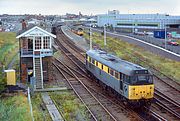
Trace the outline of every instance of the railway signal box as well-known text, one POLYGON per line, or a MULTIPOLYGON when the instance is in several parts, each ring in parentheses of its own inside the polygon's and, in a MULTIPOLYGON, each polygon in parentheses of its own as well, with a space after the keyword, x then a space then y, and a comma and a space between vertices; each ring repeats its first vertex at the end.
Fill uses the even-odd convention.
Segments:
POLYGON ((49 69, 51 65, 51 58, 53 55, 53 47, 52 49, 53 39, 57 37, 56 36, 52 34, 37 26, 32 26, 34 27, 30 27, 26 28, 19 32, 18 36, 16 38, 20 39, 19 40, 19 44, 20 60, 20 73, 21 81, 25 83, 30 80, 31 77, 35 77, 36 81, 35 86, 35 88, 43 88, 43 82, 50 79, 50 69, 49 69))

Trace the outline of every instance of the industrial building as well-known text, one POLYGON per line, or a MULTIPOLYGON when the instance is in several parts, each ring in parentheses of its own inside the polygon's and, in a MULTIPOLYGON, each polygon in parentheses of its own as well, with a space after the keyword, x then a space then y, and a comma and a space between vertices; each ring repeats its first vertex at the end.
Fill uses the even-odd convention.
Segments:
POLYGON ((34 76, 35 80, 34 84, 35 88, 43 88, 43 82, 46 80, 50 80, 50 67, 52 66, 51 59, 52 55, 53 57, 53 51, 52 46, 53 42, 53 38, 56 38, 56 36, 52 34, 37 26, 26 27, 26 25, 24 24, 22 24, 22 32, 21 30, 16 38, 20 39, 19 40, 20 61, 20 80, 25 83, 31 80, 29 79, 34 76))
POLYGON ((103 14, 97 15, 97 23, 99 27, 101 27, 105 25, 105 24, 116 28, 127 29, 136 30, 151 29, 149 30, 160 29, 165 29, 165 25, 167 29, 168 28, 180 28, 180 16, 173 16, 165 14, 120 14, 118 10, 114 10, 112 11, 108 11, 108 13, 107 14, 103 14))

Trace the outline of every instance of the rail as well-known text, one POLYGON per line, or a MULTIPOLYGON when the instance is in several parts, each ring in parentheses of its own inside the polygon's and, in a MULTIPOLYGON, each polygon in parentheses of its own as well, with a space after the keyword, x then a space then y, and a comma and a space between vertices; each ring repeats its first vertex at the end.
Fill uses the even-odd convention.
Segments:
MULTIPOLYGON (((66 41, 65 40, 66 44, 66 46, 68 42, 66 41)), ((156 115, 154 112, 153 115, 156 115)), ((74 54, 70 53, 73 55, 76 55, 74 54)), ((68 43, 68 45, 69 45, 69 44, 68 43)), ((62 45, 61 44, 61 46, 62 46, 62 45)), ((71 46, 72 46, 72 45, 71 44, 71 46)), ((75 50, 75 49, 74 48, 74 50, 75 50)), ((82 60, 81 61, 82 63, 82 60)), ((143 59, 143 61, 144 61, 144 60, 143 59)), ((84 69, 83 68, 83 70, 84 70, 84 69)), ((164 74, 164 76, 165 76, 165 75, 164 74)))

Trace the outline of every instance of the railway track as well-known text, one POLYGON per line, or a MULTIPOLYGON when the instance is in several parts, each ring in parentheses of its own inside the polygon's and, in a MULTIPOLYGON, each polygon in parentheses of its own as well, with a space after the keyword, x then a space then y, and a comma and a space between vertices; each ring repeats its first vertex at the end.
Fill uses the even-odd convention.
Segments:
POLYGON ((83 61, 84 57, 85 56, 80 57, 81 59, 81 61, 77 60, 78 56, 77 57, 77 53, 75 53, 75 51, 71 49, 72 50, 68 50, 68 49, 64 47, 69 45, 65 44, 67 43, 61 41, 60 43, 60 41, 56 41, 56 43, 59 47, 59 49, 63 50, 63 52, 76 66, 80 69, 76 69, 83 72, 84 73, 86 73, 86 71, 81 69, 81 67, 84 67, 85 69, 85 64, 84 66, 85 62, 83 61))
MULTIPOLYGON (((102 97, 104 98, 103 101, 104 102, 102 103, 111 104, 110 105, 106 105, 109 107, 112 106, 113 109, 117 111, 117 110, 122 111, 124 112, 124 108, 123 110, 122 107, 127 108, 125 109, 132 112, 132 110, 127 107, 124 107, 123 102, 116 101, 118 100, 116 98, 111 96, 112 97, 108 97, 113 100, 109 100, 105 99, 110 95, 107 95, 107 93, 98 93, 103 91, 101 90, 102 91, 97 91, 93 88, 95 88, 94 85, 95 87, 94 83, 93 86, 86 85, 91 92, 94 92, 97 97, 101 96, 102 97), (112 105, 113 104, 116 105, 114 106, 112 105)), ((150 109, 150 114, 151 112, 152 116, 148 116, 145 114, 137 115, 140 117, 144 120, 149 120, 149 118, 153 121, 155 121, 157 119, 162 121, 166 121, 166 119, 162 117, 155 112, 151 110, 150 109)), ((72 69, 74 68, 69 67, 70 69, 74 71, 79 75, 81 75, 81 78, 85 78, 88 79, 88 78, 83 76, 82 73, 78 72, 75 70, 72 69)), ((69 73, 68 71, 64 70, 64 68, 62 67, 59 68, 67 73, 69 73)), ((116 112, 114 111, 113 111, 114 113, 116 112)), ((68 66, 67 64, 66 66, 68 66)), ((88 81, 90 81, 89 79, 88 81)))
MULTIPOLYGON (((166 121, 166 119, 159 115, 155 112, 151 110, 147 109, 147 113, 148 111, 153 115, 147 115, 145 112, 142 114, 143 113, 139 114, 136 113, 137 112, 132 111, 132 109, 124 105, 122 101, 121 103, 118 99, 117 101, 117 97, 113 96, 110 96, 106 91, 108 90, 97 90, 97 87, 96 90, 94 89, 96 84, 91 84, 86 85, 90 91, 94 93, 94 96, 95 94, 97 98, 100 96, 104 98, 103 101, 104 104, 106 102, 107 104, 111 103, 112 104, 110 105, 106 105, 110 108, 111 105, 111 108, 111 109, 114 108, 114 110, 118 111, 122 111, 125 112, 125 110, 131 112, 131 116, 133 112, 137 114, 134 114, 133 115, 135 115, 139 117, 140 118, 145 121, 151 119, 150 121, 160 120, 162 121, 166 121), (108 100, 107 98, 108 96, 108 100)), ((82 73, 79 72, 77 73, 83 77, 82 73)), ((88 79, 89 83, 91 80, 87 77, 84 78, 88 79)), ((73 69, 73 68, 70 69, 76 72, 78 71, 74 70, 73 69)), ((61 68, 62 70, 64 69, 62 68, 61 68)), ((116 112, 114 111, 113 111, 114 113, 116 112)), ((68 66, 67 64, 66 66, 68 66)))
MULTIPOLYGON (((79 76, 79 78, 82 82, 90 91, 99 101, 100 102, 104 105, 105 109, 106 107, 108 111, 109 110, 114 114, 111 114, 116 116, 114 116, 118 121, 125 120, 127 117, 122 116, 124 115, 128 115, 128 117, 135 120, 139 120, 143 119, 145 120, 142 116, 138 115, 130 109, 124 105, 123 105, 122 101, 121 103, 117 101, 115 97, 109 96, 111 97, 107 98, 107 92, 106 94, 102 88, 100 88, 100 87, 96 82, 92 82, 90 78, 89 77, 85 77, 84 78, 83 73, 75 71, 71 68, 73 67, 67 67, 69 66, 65 64, 59 60, 55 60, 59 62, 58 63, 59 69, 60 69, 66 72, 66 73, 70 73, 68 74, 69 76, 71 72, 69 70, 65 70, 64 67, 60 67, 59 65, 64 65, 68 68, 74 72, 78 73, 77 74, 76 76, 79 76)), ((73 79, 75 79, 74 77, 73 79)), ((108 120, 107 118, 106 120, 108 120)))
MULTIPOLYGON (((180 119, 180 94, 180 83, 179 83, 174 79, 168 76, 161 72, 153 66, 147 63, 147 61, 139 58, 138 57, 139 61, 140 61, 144 63, 150 68, 151 72, 153 72, 153 76, 155 77, 155 83, 156 87, 162 87, 160 88, 155 88, 155 96, 156 104, 160 107, 165 110, 169 113, 176 117, 176 119, 180 119), (173 96, 175 95, 177 95, 178 96, 173 96), (173 100, 172 98, 173 97, 173 100)), ((128 53, 132 56, 136 56, 134 54, 128 53)))
MULTIPOLYGON (((74 58, 71 59, 73 60, 73 61, 78 59, 78 55, 76 59, 75 56, 76 58, 75 50, 77 53, 81 53, 81 57, 79 58, 84 59, 84 53, 86 53, 82 51, 84 50, 78 49, 77 50, 77 46, 73 43, 73 45, 71 41, 70 43, 67 38, 68 37, 62 39, 65 39, 64 42, 65 40, 64 44, 65 46, 69 46, 70 45, 71 46, 71 54, 67 54, 71 56, 72 56, 72 52, 74 57, 74 58)), ((80 67, 81 69, 80 68, 81 72, 83 70, 84 73, 86 73, 85 70, 82 69, 84 66, 83 67, 84 63, 82 59, 80 62, 81 62, 80 64, 78 61, 75 63, 79 63, 79 64, 76 65, 79 66, 80 65, 79 69, 80 67)), ((160 103, 161 102, 163 101, 160 101, 165 99, 164 97, 163 99, 161 94, 161 98, 160 100, 160 97, 157 97, 157 99, 160 103)), ((150 112, 154 115, 156 115, 155 111, 153 114, 153 111, 150 112)), ((156 95, 158 95, 158 91, 156 91, 156 95)), ((61 48, 63 48, 63 46, 61 43, 61 48)), ((70 53, 70 52, 64 52, 66 53, 70 53)), ((65 36, 64 34, 63 36, 65 36)))
POLYGON ((161 108, 167 110, 168 112, 178 118, 177 119, 177 120, 180 119, 180 107, 179 103, 178 103, 170 98, 164 94, 160 92, 157 90, 155 92, 155 97, 154 97, 156 101, 156 105, 160 106, 161 108))
POLYGON ((71 80, 67 78, 67 77, 61 70, 57 65, 58 64, 53 63, 54 65, 58 70, 64 77, 69 84, 70 86, 81 101, 85 105, 86 109, 90 112, 91 116, 90 117, 91 120, 96 120, 94 121, 102 120, 117 121, 116 119, 104 106, 89 90, 84 84, 79 77, 76 76, 72 70, 67 67, 67 66, 62 63, 61 63, 64 67, 65 68, 74 76, 74 79, 71 79, 71 80))
MULTIPOLYGON (((141 119, 146 120, 147 120, 145 116, 140 115, 137 117, 141 117, 141 119)), ((75 51, 77 51, 78 54, 79 52, 77 48, 76 50, 77 47, 77 46, 73 44, 73 49, 75 46, 75 51)), ((120 104, 122 107, 122 104, 118 103, 117 102, 115 108, 116 106, 116 110, 118 106, 119 107, 117 104, 120 104)), ((66 41, 67 45, 69 42, 66 40, 63 41, 66 41)), ((81 66, 81 70, 86 71, 82 68, 81 66)), ((127 111, 127 107, 123 107, 126 109, 127 111)), ((106 101, 109 102, 113 102, 111 101, 106 101)), ((122 110, 122 109, 119 109, 119 111, 122 110)), ((67 53, 67 49, 65 52, 67 53)), ((130 109, 128 109, 132 111, 131 112, 133 111, 130 109)), ((68 53, 67 56, 69 55, 68 53)), ((115 112, 114 110, 113 112, 115 112)), ((61 37, 62 37, 62 36, 61 35, 61 37)), ((70 43, 71 43, 71 42, 70 41, 70 43)), ((61 46, 61 48, 62 48, 62 47, 61 46)), ((78 60, 79 60, 79 59, 78 58, 78 60)), ((89 79, 89 81, 90 81, 90 80, 89 79)), ((94 86, 94 85, 93 84, 93 86, 94 86)), ((89 86, 89 88, 90 88, 90 87, 89 86)), ((91 89, 92 91, 92 88, 91 89)), ((112 98, 112 97, 111 96, 111 98, 112 98)), ((109 106, 108 105, 108 107, 109 107, 109 106)), ((125 109, 123 109, 123 110, 124 110, 125 109)), ((136 113, 136 115, 137 115, 137 114, 136 113)), ((120 118, 119 117, 119 119, 120 119, 120 118)))
MULTIPOLYGON (((120 114, 121 112, 121 110, 123 110, 123 114, 125 111, 125 107, 122 109, 123 108, 119 106, 116 104, 115 106, 115 103, 111 106, 107 103, 112 102, 108 100, 104 98, 105 99, 99 99, 99 96, 96 97, 100 100, 101 100, 100 103, 101 101, 103 105, 108 105, 108 109, 111 108, 111 110, 114 110, 110 112, 112 112, 118 114, 116 116, 118 117, 118 121, 119 120, 123 118, 122 114, 120 114), (119 110, 117 110, 117 107, 119 107, 119 110)), ((75 70, 75 69, 71 67, 71 70, 75 71, 75 72, 79 74, 77 75, 81 75, 81 79, 83 77, 85 79, 86 78, 87 79, 87 76, 83 76, 83 74, 85 72, 75 70)), ((61 50, 63 51, 65 55, 69 57, 70 54, 69 53, 67 50, 61 50)), ((90 84, 85 85, 87 86, 88 85, 92 85, 91 91, 93 87, 94 88, 95 88, 94 85, 93 83, 93 85, 89 83, 90 84)), ((66 70, 62 67, 61 66, 61 70, 65 71, 66 70)), ((128 116, 131 116, 133 114, 128 114, 128 116)), ((60 47, 61 49, 65 49, 66 48, 60 47)), ((91 80, 88 80, 88 81, 85 82, 91 82, 91 80)), ((68 67, 69 67, 69 65, 65 65, 68 67)), ((71 55, 70 59, 72 57, 71 55)), ((140 119, 141 118, 137 119, 140 120, 140 119)), ((82 71, 82 66, 81 69, 82 71)), ((67 70, 66 72, 68 72, 67 70)), ((135 113, 134 115, 136 115, 135 113)), ((97 93, 96 94, 97 96, 97 93)))

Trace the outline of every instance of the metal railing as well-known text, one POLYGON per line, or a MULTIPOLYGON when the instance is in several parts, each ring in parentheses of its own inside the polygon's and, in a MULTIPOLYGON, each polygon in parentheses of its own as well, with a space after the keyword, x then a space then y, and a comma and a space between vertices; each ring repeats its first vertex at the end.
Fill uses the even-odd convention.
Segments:
POLYGON ((27 57, 40 56, 52 56, 53 54, 53 50, 42 50, 38 51, 41 53, 37 54, 33 53, 33 50, 31 49, 21 49, 21 57, 27 57))
POLYGON ((33 49, 21 49, 21 55, 33 55, 33 49))

